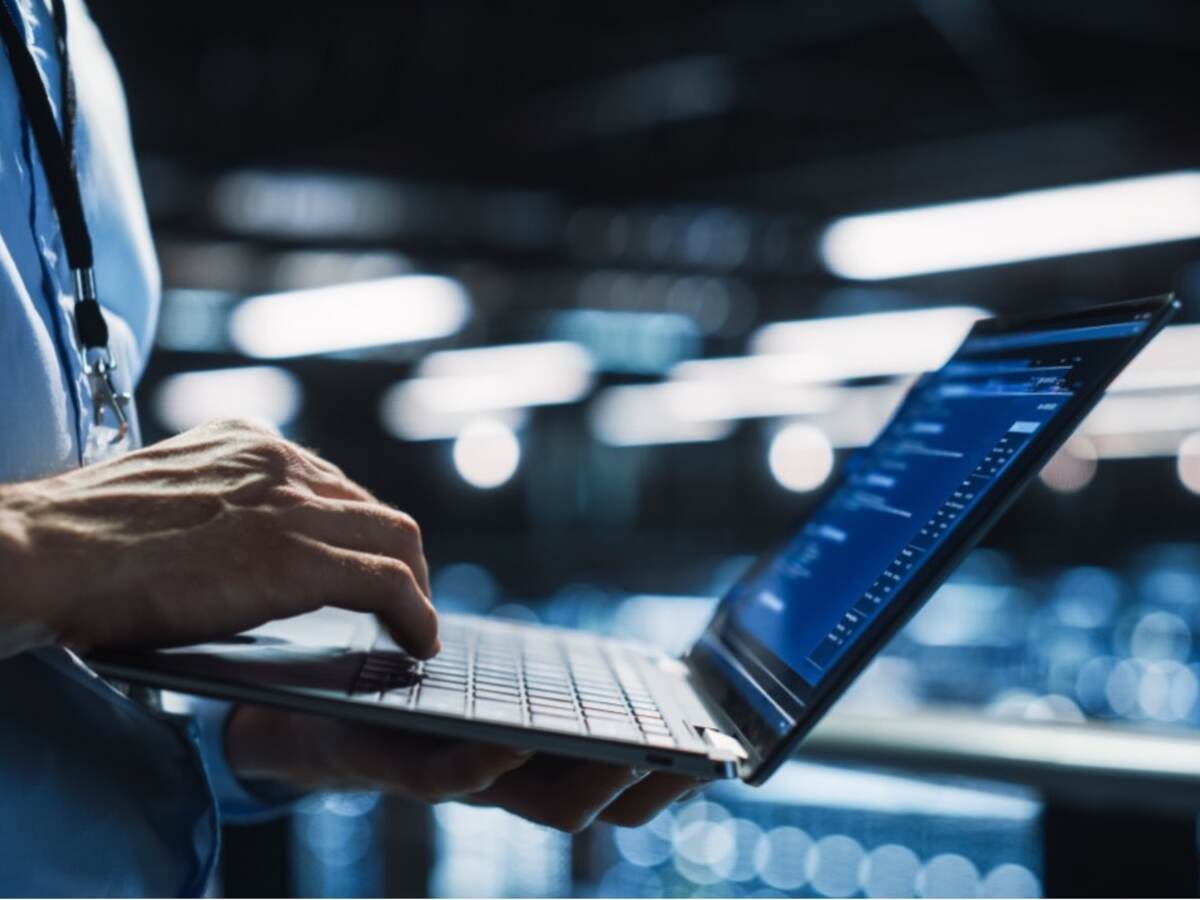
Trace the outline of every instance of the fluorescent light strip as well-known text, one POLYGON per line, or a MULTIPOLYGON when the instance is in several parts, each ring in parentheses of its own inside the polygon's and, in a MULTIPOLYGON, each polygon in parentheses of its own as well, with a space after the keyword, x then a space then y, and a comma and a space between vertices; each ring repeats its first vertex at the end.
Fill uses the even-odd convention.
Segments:
POLYGON ((735 426, 731 421, 709 421, 685 417, 690 396, 686 390, 687 386, 669 383, 610 387, 599 393, 590 406, 589 415, 592 434, 601 442, 613 446, 638 446, 718 441, 731 434, 735 426), (680 389, 685 389, 682 399, 680 389))
POLYGON ((548 341, 435 352, 425 357, 418 366, 417 374, 429 378, 464 377, 501 377, 515 373, 548 380, 568 379, 573 383, 590 377, 594 369, 594 362, 588 350, 578 343, 571 341, 548 341))
POLYGON ((1180 388, 1200 387, 1200 325, 1171 325, 1154 338, 1150 343, 1117 378, 1110 388, 1110 392, 1165 390, 1180 388))
POLYGON ((300 411, 304 400, 303 387, 295 376, 286 370, 275 366, 252 366, 177 373, 166 377, 156 388, 152 400, 152 408, 160 423, 171 431, 184 431, 218 418, 241 417, 260 419, 281 427, 290 423, 300 411))
POLYGON ((453 279, 428 275, 412 275, 299 291, 277 293, 248 298, 234 310, 230 320, 230 335, 235 346, 248 356, 269 359, 337 352, 429 340, 449 336, 460 330, 471 315, 471 303, 463 286, 453 279))
POLYGON ((859 280, 879 280, 1075 254, 1200 238, 1200 171, 1180 172, 1020 193, 999 197, 847 217, 831 223, 821 238, 820 253, 828 269, 839 276, 859 280))
POLYGON ((757 355, 804 355, 806 359, 797 361, 789 368, 782 359, 771 365, 779 377, 796 382, 836 381, 848 378, 911 374, 934 370, 946 362, 976 321, 988 315, 985 309, 967 306, 947 306, 935 308, 773 323, 762 327, 751 337, 750 350, 757 355))

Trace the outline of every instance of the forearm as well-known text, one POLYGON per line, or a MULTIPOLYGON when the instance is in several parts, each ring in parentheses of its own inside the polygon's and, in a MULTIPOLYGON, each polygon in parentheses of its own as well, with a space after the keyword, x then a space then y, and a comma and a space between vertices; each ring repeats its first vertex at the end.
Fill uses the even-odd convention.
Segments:
POLYGON ((20 489, 13 485, 0 485, 0 660, 28 650, 53 643, 57 636, 46 610, 39 608, 39 592, 36 587, 38 562, 31 544, 29 524, 20 503, 20 489))

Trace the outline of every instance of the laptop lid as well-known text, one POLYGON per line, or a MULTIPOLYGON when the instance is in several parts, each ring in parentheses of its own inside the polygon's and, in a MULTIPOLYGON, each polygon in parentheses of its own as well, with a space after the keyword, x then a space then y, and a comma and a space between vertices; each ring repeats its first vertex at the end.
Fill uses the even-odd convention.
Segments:
POLYGON ((741 776, 752 784, 764 781, 902 624, 911 617, 1064 442, 1118 374, 1179 308, 1171 297, 1159 297, 1049 317, 980 320, 945 366, 918 379, 876 441, 849 457, 835 483, 790 539, 760 559, 728 592, 686 660, 707 693, 730 718, 753 755, 741 776))

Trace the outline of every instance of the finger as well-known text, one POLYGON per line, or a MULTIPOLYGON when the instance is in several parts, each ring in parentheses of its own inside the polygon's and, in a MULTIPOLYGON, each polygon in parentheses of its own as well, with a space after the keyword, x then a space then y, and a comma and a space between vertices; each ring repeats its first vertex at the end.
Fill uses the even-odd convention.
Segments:
POLYGON ((398 643, 418 658, 428 658, 439 651, 437 615, 407 563, 386 556, 351 550, 329 545, 303 534, 293 534, 292 538, 297 551, 290 563, 280 568, 291 576, 285 588, 285 600, 291 607, 286 614, 293 615, 312 611, 326 605, 376 615, 398 643))
POLYGON ((634 827, 649 821, 666 807, 687 793, 696 789, 698 784, 696 780, 688 777, 663 773, 655 773, 624 793, 605 809, 599 816, 601 820, 624 827, 634 827))
POLYGON ((533 750, 469 742, 460 742, 449 747, 443 752, 430 755, 427 759, 424 775, 426 790, 436 796, 447 799, 476 794, 490 788, 497 780, 527 763, 533 754, 533 750))
POLYGON ((574 763, 565 769, 557 768, 551 758, 549 767, 542 757, 535 757, 530 763, 499 779, 493 786, 465 799, 477 805, 498 806, 526 819, 564 831, 579 832, 588 826, 625 791, 645 777, 646 773, 621 766, 599 763, 574 763))
POLYGON ((424 555, 419 526, 411 516, 376 502, 324 499, 296 506, 287 512, 287 522, 297 530, 324 543, 339 547, 392 557, 405 563, 414 573, 427 598, 431 599, 428 565, 424 555))
POLYGON ((428 802, 442 802, 487 789, 501 777, 524 764, 533 751, 471 742, 454 742, 378 727, 338 722, 338 733, 326 763, 338 783, 348 783, 416 797, 428 802))

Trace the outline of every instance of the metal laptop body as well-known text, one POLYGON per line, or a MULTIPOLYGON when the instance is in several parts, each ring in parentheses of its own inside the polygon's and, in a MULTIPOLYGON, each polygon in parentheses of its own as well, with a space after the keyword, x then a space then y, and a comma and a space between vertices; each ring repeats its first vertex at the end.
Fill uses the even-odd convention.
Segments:
POLYGON ((108 677, 179 691, 289 707, 448 736, 521 745, 559 754, 664 770, 705 778, 737 777, 759 785, 776 769, 898 629, 917 611, 1078 426, 1116 376, 1172 317, 1179 305, 1169 296, 1099 307, 1067 315, 979 321, 946 367, 919 379, 874 443, 851 456, 832 488, 786 542, 760 559, 724 597, 703 635, 680 660, 653 647, 571 631, 464 616, 442 616, 442 654, 421 664, 402 653, 368 616, 327 609, 206 645, 154 651, 109 651, 93 654, 88 662, 108 677))

